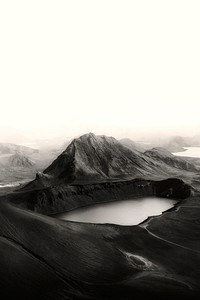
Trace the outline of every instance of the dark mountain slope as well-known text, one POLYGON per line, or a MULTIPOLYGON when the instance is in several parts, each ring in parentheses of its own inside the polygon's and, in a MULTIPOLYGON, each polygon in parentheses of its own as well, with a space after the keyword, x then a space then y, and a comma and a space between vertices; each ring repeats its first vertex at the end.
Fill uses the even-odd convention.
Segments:
POLYGON ((130 150, 124 146, 113 137, 99 136, 90 133, 73 140, 62 154, 47 168, 42 172, 37 173, 36 179, 26 187, 30 189, 40 188, 55 185, 75 183, 79 184, 123 180, 129 180, 140 177, 141 178, 153 178, 157 180, 163 179, 169 177, 179 176, 181 178, 183 171, 193 172, 197 172, 197 170, 193 165, 178 159, 174 156, 168 158, 169 155, 150 155, 152 152, 144 154, 135 150, 130 150))
POLYGON ((64 152, 44 171, 44 175, 50 176, 55 182, 67 182, 94 181, 98 181, 118 179, 130 179, 140 175, 156 174, 159 168, 161 174, 165 174, 168 173, 167 166, 161 166, 161 164, 153 159, 137 151, 132 151, 120 144, 117 140, 112 137, 100 136, 95 136, 93 133, 82 135, 80 138, 74 139, 64 152))
MULTIPOLYGON (((200 262, 199 229, 199 198, 188 198, 188 187, 181 180, 169 180, 153 183, 153 191, 167 196, 172 188, 176 193, 180 191, 183 199, 177 208, 159 216, 151 218, 139 226, 122 226, 107 224, 102 225, 71 222, 56 219, 19 207, 16 202, 12 205, 11 195, 0 200, 0 270, 1 296, 5 299, 46 299, 57 300, 70 299, 79 300, 84 299, 103 300, 107 299, 120 300, 125 299, 129 300, 136 299, 144 300, 161 299, 199 299, 200 292, 199 281, 200 271, 198 267, 200 262)), ((149 182, 135 182, 139 190, 141 186, 149 186, 149 182)), ((16 193, 17 201, 21 199, 21 195, 16 193)), ((68 209, 71 209, 71 203, 67 201, 68 209)), ((81 198, 81 193, 78 186, 77 191, 81 198)), ((91 186, 91 193, 96 192, 91 186)), ((84 193, 82 193, 84 200, 86 200, 84 193)))

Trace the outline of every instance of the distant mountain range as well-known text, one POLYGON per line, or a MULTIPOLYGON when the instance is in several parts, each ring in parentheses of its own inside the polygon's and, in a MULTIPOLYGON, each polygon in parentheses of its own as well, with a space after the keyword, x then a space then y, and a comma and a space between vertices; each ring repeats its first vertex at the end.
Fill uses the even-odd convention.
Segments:
POLYGON ((31 168, 36 164, 27 157, 22 154, 18 153, 17 153, 15 154, 14 154, 8 158, 7 162, 7 166, 19 168, 31 168))
POLYGON ((114 137, 98 136, 92 133, 90 133, 74 139, 66 141, 61 147, 52 149, 39 150, 24 146, 6 143, 0 143, 0 180, 11 182, 20 179, 34 178, 37 171, 39 171, 36 181, 43 185, 77 182, 96 182, 118 180, 126 180, 138 177, 161 176, 175 175, 182 170, 190 172, 194 172, 198 170, 191 161, 172 155, 171 152, 182 151, 193 142, 197 142, 198 138, 190 138, 175 137, 161 143, 164 147, 154 147, 154 143, 149 143, 135 142, 130 139, 122 139, 118 141, 114 137))
POLYGON ((52 152, 43 152, 36 149, 25 146, 18 145, 9 143, 0 143, 0 183, 12 183, 18 181, 30 180, 34 178, 36 172, 44 169, 55 157, 52 152))
POLYGON ((165 143, 162 145, 163 147, 171 152, 179 152, 184 151, 184 147, 188 147, 193 145, 192 141, 189 142, 187 138, 179 137, 181 136, 177 136, 172 138, 166 143, 165 143))
POLYGON ((123 145, 130 149, 130 150, 135 149, 141 152, 145 152, 145 151, 156 147, 160 147, 164 148, 173 153, 174 152, 180 152, 185 151, 184 147, 196 147, 200 146, 200 136, 198 135, 197 135, 193 137, 186 137, 176 136, 168 138, 152 139, 147 140, 147 142, 137 142, 127 138, 119 140, 123 145))
POLYGON ((40 152, 39 151, 39 150, 24 146, 20 145, 18 145, 10 143, 0 143, 0 155, 5 154, 13 154, 20 153, 24 155, 29 155, 40 152))

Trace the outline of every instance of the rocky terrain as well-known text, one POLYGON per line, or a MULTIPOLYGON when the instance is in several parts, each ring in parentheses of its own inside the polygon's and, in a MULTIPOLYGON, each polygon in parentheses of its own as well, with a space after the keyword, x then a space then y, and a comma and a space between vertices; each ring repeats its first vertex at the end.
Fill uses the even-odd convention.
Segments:
MULTIPOLYGON (((0 238, 1 248, 0 265, 1 293, 7 297, 13 296, 19 296, 23 299, 135 299, 152 299, 156 297, 164 299, 174 299, 178 297, 185 299, 197 299, 200 294, 199 277, 199 268, 195 268, 200 262, 199 235, 199 196, 194 194, 189 187, 179 180, 170 180, 152 183, 141 181, 121 184, 136 186, 132 194, 130 188, 127 194, 134 195, 135 191, 144 188, 144 194, 154 192, 155 194, 179 199, 179 204, 173 209, 159 217, 153 217, 138 226, 127 226, 87 224, 63 221, 39 214, 33 211, 25 209, 20 201, 22 195, 19 193, 0 200, 0 238)), ((95 201, 98 194, 93 186, 86 187, 76 187, 75 191, 79 194, 79 201, 68 194, 65 199, 69 208, 89 203, 88 193, 92 195, 95 201)), ((119 182, 116 194, 121 190, 119 182)), ((110 195, 116 189, 112 186, 110 195)), ((101 186, 102 192, 105 187, 101 186)), ((48 205, 51 206, 51 199, 48 205)))
POLYGON ((38 173, 34 182, 29 185, 30 189, 62 184, 77 183, 84 184, 94 182, 100 182, 122 180, 130 180, 138 177, 153 178, 164 178, 168 177, 179 176, 183 169, 183 164, 186 173, 186 169, 190 173, 198 171, 192 163, 188 163, 174 156, 169 162, 167 158, 159 159, 154 157, 147 153, 147 155, 136 150, 132 151, 124 146, 113 137, 99 136, 90 133, 73 140, 68 146, 65 151, 61 153, 55 161, 47 168, 42 173, 38 173))
POLYGON ((116 201, 136 198, 141 197, 153 196, 170 198, 175 199, 181 199, 191 195, 192 188, 179 179, 172 178, 161 181, 155 181, 140 179, 136 179, 128 181, 108 182, 104 183, 86 184, 82 185, 78 184, 66 185, 61 185, 28 191, 24 191, 20 190, 20 197, 16 197, 16 194, 10 195, 10 199, 15 199, 12 201, 22 208, 27 208, 40 213, 48 215, 63 212, 87 205, 112 201, 116 201))
POLYGON ((55 159, 56 155, 54 153, 47 151, 39 151, 39 150, 24 146, 6 143, 0 143, 0 184, 5 185, 11 183, 21 182, 29 180, 34 179, 36 171, 41 171, 50 163, 55 159))
POLYGON ((198 267, 200 263, 200 246, 199 242, 200 222, 199 212, 200 206, 200 195, 196 187, 200 187, 198 169, 193 164, 175 157, 162 149, 153 149, 145 154, 135 151, 131 151, 112 138, 88 134, 72 141, 65 151, 42 173, 38 174, 35 180, 31 182, 22 189, 0 197, 0 286, 2 299, 50 299, 54 300, 73 299, 113 299, 137 300, 160 299, 199 299, 200 293, 200 271, 198 267), (157 217, 151 217, 137 226, 123 226, 108 224, 92 224, 71 222, 52 218, 51 214, 69 210, 79 207, 97 203, 142 197, 151 195, 179 200, 175 207, 157 217))

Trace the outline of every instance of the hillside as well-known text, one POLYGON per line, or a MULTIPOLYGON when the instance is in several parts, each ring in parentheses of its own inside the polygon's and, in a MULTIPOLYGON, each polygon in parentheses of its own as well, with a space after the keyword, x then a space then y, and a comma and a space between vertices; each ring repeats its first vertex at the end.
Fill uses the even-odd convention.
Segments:
POLYGON ((19 145, 6 143, 0 143, 0 183, 7 184, 11 184, 15 182, 21 181, 25 181, 34 179, 36 171, 41 171, 45 168, 56 158, 55 154, 48 150, 44 151, 40 151, 29 147, 19 145))
MULTIPOLYGON (((119 180, 129 180, 138 177, 142 177, 147 178, 153 176, 157 177, 159 173, 159 178, 176 175, 183 167, 170 164, 165 160, 161 160, 142 153, 137 151, 130 150, 124 146, 113 137, 99 136, 90 133, 73 140, 63 153, 47 168, 43 172, 38 174, 36 180, 35 184, 47 186, 60 184, 97 182, 119 180)), ((187 171, 192 172, 196 169, 192 164, 188 166, 187 171)))
POLYGON ((15 154, 11 156, 10 156, 7 161, 7 164, 6 165, 13 168, 30 168, 34 166, 34 162, 29 159, 28 157, 21 154, 15 154))
MULTIPOLYGON (((49 299, 53 300, 72 299, 80 300, 131 299, 149 300, 156 299, 199 299, 200 292, 199 281, 200 272, 198 267, 200 260, 199 233, 199 198, 190 196, 190 187, 180 180, 172 179, 159 182, 139 181, 83 186, 72 186, 65 190, 67 196, 62 201, 65 206, 58 206, 54 203, 55 197, 51 198, 54 192, 53 187, 48 191, 46 201, 42 189, 40 200, 36 209, 40 214, 35 211, 35 205, 29 210, 21 204, 24 194, 19 192, 6 198, 0 200, 0 266, 1 294, 4 299, 49 299), (178 207, 159 216, 150 218, 145 222, 137 226, 123 226, 108 224, 103 225, 69 222, 42 215, 50 213, 50 208, 52 204, 55 212, 62 208, 68 210, 97 201, 110 201, 110 196, 114 197, 119 196, 123 198, 149 194, 151 193, 160 196, 176 198, 180 199, 178 207)), ((28 204, 34 204, 34 193, 26 194, 28 204)))
POLYGON ((10 143, 0 143, 0 155, 5 154, 13 154, 20 153, 25 155, 29 155, 40 152, 39 151, 39 150, 32 148, 20 145, 18 145, 10 143))
POLYGON ((193 164, 184 159, 183 159, 172 154, 172 153, 165 149, 161 147, 157 147, 147 151, 144 154, 147 156, 157 160, 157 161, 164 162, 174 168, 181 169, 188 171, 192 171, 195 172, 199 171, 199 168, 198 168, 193 164))
POLYGON ((140 152, 144 152, 150 148, 152 147, 146 143, 144 143, 136 142, 128 138, 122 138, 124 139, 120 139, 119 141, 122 145, 126 147, 132 151, 136 151, 135 150, 140 152))
POLYGON ((36 179, 25 187, 6 196, 0 200, 0 276, 2 296, 6 299, 10 299, 10 295, 22 299, 47 299, 57 300, 66 299, 87 300, 124 299, 130 300, 135 299, 147 300, 156 299, 199 299, 200 289, 198 285, 200 273, 196 266, 200 263, 199 232, 199 194, 193 187, 193 181, 197 180, 199 186, 199 176, 194 166, 174 156, 164 149, 153 149, 145 154, 127 149, 112 137, 96 136, 90 133, 73 140, 63 153, 43 172, 37 173, 36 179), (139 198, 139 197, 152 196, 176 199, 180 202, 173 208, 157 217, 151 217, 144 222, 136 226, 123 226, 108 224, 93 224, 70 222, 49 217, 53 214, 92 204, 105 202, 139 198), (180 178, 172 178, 175 173, 180 178), (185 181, 181 180, 185 176, 185 181))

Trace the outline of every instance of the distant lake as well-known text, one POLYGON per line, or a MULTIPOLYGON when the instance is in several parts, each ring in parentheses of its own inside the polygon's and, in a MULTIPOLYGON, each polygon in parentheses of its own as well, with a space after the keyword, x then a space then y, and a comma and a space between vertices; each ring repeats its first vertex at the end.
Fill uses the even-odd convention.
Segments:
POLYGON ((6 183, 0 182, 0 188, 8 188, 17 187, 21 185, 22 184, 30 182, 26 180, 22 180, 20 181, 19 181, 11 183, 6 183))
POLYGON ((173 153, 174 155, 179 156, 195 157, 200 157, 200 147, 182 147, 187 151, 173 153))
POLYGON ((69 212, 54 215, 55 218, 71 221, 83 222, 90 223, 108 223, 124 225, 136 225, 140 223, 149 217, 149 216, 158 215, 172 207, 177 203, 177 201, 164 198, 152 197, 147 198, 141 198, 137 199, 129 200, 118 201, 92 205, 81 208, 76 209, 69 212))
POLYGON ((20 183, 16 183, 2 184, 0 182, 0 188, 14 187, 16 187, 20 185, 20 183))

